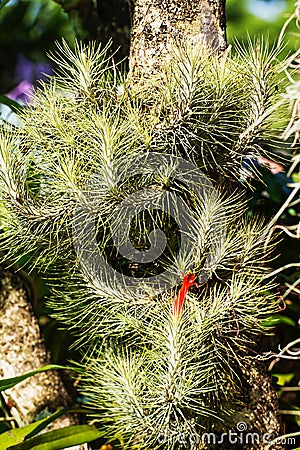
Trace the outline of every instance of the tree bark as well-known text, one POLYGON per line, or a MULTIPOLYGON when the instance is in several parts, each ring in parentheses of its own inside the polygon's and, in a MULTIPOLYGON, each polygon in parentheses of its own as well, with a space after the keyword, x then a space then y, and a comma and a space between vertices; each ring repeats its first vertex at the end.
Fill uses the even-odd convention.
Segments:
MULTIPOLYGON (((225 0, 135 0, 130 52, 130 68, 134 76, 139 75, 150 76, 171 58, 170 49, 174 42, 179 46, 185 42, 198 42, 203 41, 212 49, 221 51, 226 48, 225 19, 225 0)), ((22 281, 19 276, 8 271, 2 271, 2 287, 0 293, 1 322, 0 327, 0 377, 11 377, 30 371, 49 363, 49 358, 42 342, 37 321, 33 316, 22 281)), ((249 418, 249 431, 254 431, 260 434, 268 433, 274 438, 283 433, 282 424, 277 413, 278 408, 276 393, 272 386, 270 377, 261 363, 254 360, 244 371, 241 377, 241 383, 244 387, 248 402, 244 410, 237 412, 241 421, 246 414, 249 418)), ((24 423, 29 423, 41 409, 68 405, 70 400, 56 372, 49 372, 45 374, 39 374, 6 393, 6 399, 10 406, 14 408, 24 423)), ((92 24, 92 36, 105 41, 111 35, 115 40, 115 44, 119 42, 113 29, 121 29, 120 36, 126 36, 128 19, 123 23, 118 10, 119 0, 113 0, 109 6, 112 13, 110 25, 104 13, 100 11, 100 17, 96 18, 96 12, 91 1, 86 2, 84 7, 80 7, 79 12, 82 16, 84 23, 88 24, 88 20, 95 21, 94 33, 92 24), (100 29, 105 30, 102 39, 100 29), (93 16, 89 16, 88 11, 92 11, 93 16), (100 21, 107 22, 105 26, 100 21)), ((57 0, 69 14, 67 1, 57 0)), ((262 443, 246 449, 263 449, 262 443)), ((121 43, 124 55, 128 50, 125 37, 125 45, 121 43)), ((272 449, 282 449, 282 445, 274 445, 272 449)), ((233 419, 233 427, 237 424, 233 419)), ((77 4, 84 5, 80 0, 77 4)))
MULTIPOLYGON (((243 386, 244 394, 247 399, 245 408, 241 412, 240 418, 242 422, 245 421, 245 417, 249 417, 249 424, 246 432, 259 434, 260 439, 259 443, 246 446, 247 450, 260 450, 267 447, 267 443, 262 443, 262 437, 267 434, 270 441, 284 434, 284 429, 282 421, 278 411, 278 399, 277 394, 272 384, 271 374, 267 372, 267 368, 265 363, 255 359, 251 359, 248 366, 243 369, 241 380, 243 386)), ((272 450, 281 450, 286 447, 280 443, 272 445, 272 450)))
MULTIPOLYGON (((226 44, 225 0, 136 0, 135 4, 133 25, 131 36, 130 59, 129 63, 133 80, 138 76, 150 77, 152 73, 157 71, 170 60, 171 56, 170 50, 174 44, 180 46, 187 42, 192 43, 204 42, 210 48, 217 51, 225 51, 226 44)), ((232 421, 233 430, 239 421, 247 422, 247 431, 258 433, 261 439, 264 434, 269 434, 273 439, 284 434, 283 424, 278 413, 278 401, 276 392, 272 385, 271 377, 263 363, 252 358, 242 371, 240 378, 243 394, 244 408, 235 414, 232 421)), ((245 446, 249 450, 260 450, 268 445, 261 443, 245 446)), ((274 444, 271 449, 278 450, 285 448, 280 444, 274 444)))
MULTIPOLYGON (((21 375, 51 363, 51 359, 44 345, 37 320, 33 313, 24 284, 24 280, 16 273, 0 268, 1 285, 0 290, 0 310, 1 314, 0 329, 0 378, 9 378, 21 375)), ((14 387, 5 391, 3 395, 9 415, 14 418, 18 426, 25 425, 37 420, 39 414, 52 413, 58 409, 72 406, 72 401, 65 388, 57 371, 48 371, 36 375, 25 380, 14 387)), ((51 427, 53 429, 76 424, 78 420, 73 416, 63 416, 55 421, 51 427)), ((76 446, 77 450, 85 448, 84 446, 76 446)))
POLYGON ((150 76, 153 71, 159 68, 162 64, 170 59, 170 50, 175 43, 179 46, 185 42, 196 43, 203 40, 207 45, 213 49, 225 50, 226 46, 225 0, 136 0, 134 9, 133 24, 131 35, 130 60, 130 69, 133 74, 150 76))

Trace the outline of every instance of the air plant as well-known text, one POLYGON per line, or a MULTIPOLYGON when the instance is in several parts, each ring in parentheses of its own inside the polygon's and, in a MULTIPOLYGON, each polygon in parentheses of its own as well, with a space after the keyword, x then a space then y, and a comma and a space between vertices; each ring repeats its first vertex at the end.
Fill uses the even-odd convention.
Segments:
POLYGON ((228 195, 222 177, 240 180, 243 157, 266 154, 264 142, 272 142, 274 107, 278 94, 274 53, 258 42, 247 52, 240 47, 234 56, 229 50, 221 56, 202 47, 190 47, 175 51, 171 65, 151 81, 125 79, 107 55, 108 48, 77 44, 74 53, 64 42, 52 58, 57 66, 56 76, 41 84, 21 116, 22 126, 14 129, 3 124, 0 146, 0 189, 1 245, 7 259, 16 261, 25 256, 28 264, 44 273, 51 293, 49 303, 55 316, 77 337, 77 344, 83 353, 81 390, 87 395, 95 419, 104 429, 109 440, 118 439, 127 448, 201 448, 201 443, 190 439, 208 430, 220 431, 231 426, 231 413, 242 408, 242 397, 237 400, 240 367, 244 365, 256 334, 262 331, 262 322, 276 307, 270 292, 271 283, 264 282, 266 253, 264 247, 266 233, 263 220, 245 217, 245 207, 239 192, 228 195), (162 251, 149 258, 150 249, 162 251))

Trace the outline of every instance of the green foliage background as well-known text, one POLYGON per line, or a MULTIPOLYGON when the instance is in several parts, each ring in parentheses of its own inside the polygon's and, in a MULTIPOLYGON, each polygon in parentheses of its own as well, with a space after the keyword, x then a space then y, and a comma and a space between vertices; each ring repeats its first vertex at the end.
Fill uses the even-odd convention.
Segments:
MULTIPOLYGON (((78 15, 73 14, 71 19, 56 2, 47 0, 9 1, 2 0, 0 4, 0 93, 4 94, 14 87, 14 71, 18 56, 22 54, 34 62, 43 61, 49 61, 45 55, 50 50, 54 50, 54 40, 64 37, 72 47, 75 38, 88 38, 88 30, 83 29, 78 15)), ((246 1, 236 0, 227 0, 227 32, 229 44, 234 40, 247 42, 247 32, 251 36, 263 35, 272 42, 276 42, 282 25, 285 19, 294 9, 294 1, 286 1, 286 11, 275 20, 271 22, 260 19, 248 11, 246 1)), ((35 283, 36 297, 35 307, 44 328, 46 338, 53 355, 55 362, 64 362, 70 357, 69 346, 72 339, 68 334, 57 331, 58 324, 48 318, 49 310, 44 306, 43 299, 47 292, 40 280, 36 275, 35 283)), ((266 351, 271 347, 276 351, 278 344, 284 345, 300 336, 298 322, 300 315, 299 298, 292 294, 287 300, 287 308, 285 312, 276 314, 270 323, 276 324, 276 337, 264 343, 266 351)), ((269 200, 262 199, 260 193, 265 189, 264 185, 257 183, 254 198, 249 207, 249 214, 253 210, 259 210, 269 217, 273 215, 282 203, 282 199, 278 192, 278 187, 265 173, 265 180, 270 196, 269 200)), ((296 386, 300 378, 299 364, 291 361, 285 361, 274 368, 273 373, 277 373, 278 385, 286 388, 296 386)), ((281 254, 278 260, 274 262, 274 268, 292 261, 299 263, 299 244, 293 239, 285 237, 283 243, 277 249, 281 254)), ((291 409, 298 412, 300 408, 300 400, 298 391, 283 391, 279 390, 282 409, 291 409)), ((296 27, 293 23, 289 28, 288 35, 290 40, 282 52, 281 57, 289 52, 294 52, 299 44, 296 27)), ((286 281, 291 282, 299 277, 300 271, 291 270, 279 275, 281 285, 286 281)), ((293 431, 300 422, 296 415, 292 416, 287 415, 288 431, 293 431)), ((297 221, 286 212, 281 219, 283 223, 291 224, 297 221)), ((249 196, 254 196, 252 191, 249 196)), ((282 150, 286 151, 286 145, 282 150)))

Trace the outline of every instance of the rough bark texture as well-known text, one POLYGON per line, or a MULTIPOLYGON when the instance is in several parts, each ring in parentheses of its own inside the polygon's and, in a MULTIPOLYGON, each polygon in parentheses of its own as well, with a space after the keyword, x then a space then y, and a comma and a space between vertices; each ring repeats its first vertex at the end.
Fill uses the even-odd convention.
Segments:
POLYGON ((157 69, 164 61, 168 61, 170 57, 170 49, 175 41, 178 46, 183 42, 198 42, 204 40, 205 43, 213 49, 225 49, 226 45, 225 18, 225 0, 136 0, 134 9, 133 24, 131 35, 130 62, 130 67, 133 74, 151 75, 152 69, 157 69))
MULTIPOLYGON (((244 389, 248 394, 248 402, 245 408, 241 413, 249 417, 249 427, 246 431, 258 433, 261 440, 264 435, 268 434, 268 440, 270 441, 284 434, 284 428, 278 412, 278 400, 276 392, 272 385, 271 375, 267 371, 265 363, 255 359, 250 362, 249 367, 245 369, 242 375, 241 383, 243 383, 244 389)), ((257 450, 265 448, 268 445, 261 442, 257 445, 247 446, 248 450, 257 450)), ((286 447, 279 444, 273 444, 271 450, 280 450, 286 447)), ((244 421, 242 415, 240 420, 244 421)))
MULTIPOLYGON (((179 45, 185 41, 196 42, 203 39, 211 48, 223 50, 226 46, 225 25, 225 0, 136 0, 135 4, 130 53, 130 66, 134 74, 150 74, 170 58, 169 48, 175 42, 179 45)), ((12 377, 37 368, 50 362, 42 341, 37 322, 33 315, 20 277, 8 271, 1 271, 0 276, 1 280, 0 301, 1 320, 0 325, 0 377, 12 377)), ((282 424, 278 416, 277 396, 272 386, 270 377, 262 364, 254 360, 249 368, 246 368, 240 379, 248 398, 246 408, 238 413, 239 421, 248 416, 248 430, 257 432, 260 436, 267 432, 273 438, 283 434, 282 424)), ((29 423, 40 410, 47 409, 52 410, 69 404, 70 400, 57 373, 48 372, 33 377, 14 388, 6 392, 6 400, 11 408, 11 413, 16 415, 25 423, 29 423)), ((70 15, 76 8, 86 27, 90 26, 91 36, 106 42, 112 36, 116 46, 122 45, 122 56, 127 54, 128 48, 129 3, 112 0, 102 5, 99 0, 97 13, 91 0, 72 2, 64 0, 57 0, 70 15)), ((261 443, 246 449, 261 449, 265 447, 261 443)), ((65 419, 64 425, 74 423, 73 419, 65 419)), ((283 449, 282 445, 273 445, 272 449, 283 449)), ((237 422, 236 417, 233 417, 233 428, 237 422)))
MULTIPOLYGON (((42 340, 37 320, 34 316, 28 300, 27 292, 24 287, 24 280, 17 274, 0 268, 0 378, 8 378, 18 376, 27 372, 32 371, 52 362, 42 340)), ((13 388, 5 391, 3 396, 10 414, 19 426, 30 423, 36 419, 38 414, 45 412, 53 412, 60 408, 71 406, 72 402, 60 378, 59 374, 55 371, 48 371, 27 379, 13 388)), ((59 428, 77 423, 76 417, 64 416, 53 423, 51 429, 59 428)), ((85 448, 84 446, 76 446, 77 450, 85 448)))
MULTIPOLYGON (((174 42, 179 46, 185 42, 204 42, 213 49, 223 51, 226 47, 225 0, 136 0, 135 5, 133 27, 131 36, 130 61, 130 66, 133 77, 141 75, 149 76, 170 59, 170 49, 174 42)), ((233 417, 232 425, 233 429, 239 421, 246 422, 248 431, 258 433, 261 439, 267 432, 273 440, 284 433, 282 422, 278 413, 278 404, 277 395, 271 381, 271 376, 267 373, 265 365, 258 360, 252 359, 248 367, 245 367, 240 379, 244 395, 244 399, 246 406, 233 417)), ((261 442, 258 444, 236 447, 251 450, 265 449, 268 445, 261 442)), ((285 447, 277 443, 272 449, 279 450, 285 447)))

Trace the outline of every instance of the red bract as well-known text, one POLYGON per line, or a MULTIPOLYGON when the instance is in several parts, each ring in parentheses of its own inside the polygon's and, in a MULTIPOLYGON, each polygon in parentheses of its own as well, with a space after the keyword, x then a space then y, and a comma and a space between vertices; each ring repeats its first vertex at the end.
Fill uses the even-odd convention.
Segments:
POLYGON ((185 299, 187 294, 189 290, 193 285, 198 286, 197 282, 195 280, 195 274, 190 272, 186 274, 186 275, 182 274, 183 278, 183 283, 176 298, 175 299, 174 303, 173 308, 174 315, 179 316, 180 316, 182 311, 185 299))

